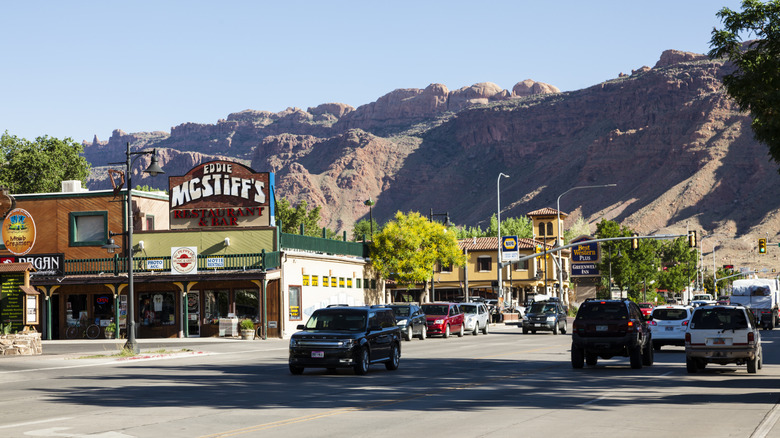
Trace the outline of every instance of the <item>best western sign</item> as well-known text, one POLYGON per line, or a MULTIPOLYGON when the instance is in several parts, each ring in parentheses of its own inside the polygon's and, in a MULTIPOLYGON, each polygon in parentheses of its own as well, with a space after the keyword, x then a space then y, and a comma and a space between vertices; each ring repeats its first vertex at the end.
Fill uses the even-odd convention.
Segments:
POLYGON ((274 183, 274 173, 258 173, 239 163, 224 161, 214 161, 199 165, 183 176, 169 176, 169 199, 171 219, 171 229, 189 229, 196 228, 270 226, 273 215, 273 202, 271 198, 271 188, 274 183))

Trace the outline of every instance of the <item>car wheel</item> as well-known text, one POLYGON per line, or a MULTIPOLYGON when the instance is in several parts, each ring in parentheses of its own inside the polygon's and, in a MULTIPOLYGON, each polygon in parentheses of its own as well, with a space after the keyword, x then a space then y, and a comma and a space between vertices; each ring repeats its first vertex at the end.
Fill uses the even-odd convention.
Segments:
POLYGON ((642 356, 643 366, 652 366, 654 362, 654 350, 652 347, 652 341, 648 340, 644 349, 644 351, 642 356))
POLYGON ((658 343, 654 341, 653 344, 653 346, 654 350, 659 351, 661 350, 662 344, 658 343))
POLYGON ((460 329, 458 333, 458 337, 463 337, 464 333, 464 324, 461 324, 460 329))
POLYGON ((562 328, 560 330, 561 333, 565 335, 567 332, 567 323, 564 321, 562 328))
POLYGON ((487 320, 483 329, 483 334, 486 335, 489 333, 489 323, 487 320))
POLYGON ((479 321, 475 322, 475 326, 473 331, 472 334, 473 336, 477 336, 479 333, 479 321))
POLYGON ((450 336, 450 327, 448 324, 445 329, 445 331, 443 337, 445 338, 449 338, 450 336))
POLYGON ((523 334, 527 334, 528 333, 528 329, 525 327, 523 327, 522 332, 523 334))
POLYGON ((420 340, 425 340, 427 337, 427 326, 423 326, 423 327, 421 330, 420 336, 420 340))
POLYGON ((754 374, 757 373, 758 365, 758 354, 751 359, 748 359, 747 364, 747 369, 748 373, 754 374))
POLYGON ((689 374, 690 373, 696 373, 698 370, 698 365, 696 362, 696 360, 690 357, 686 357, 686 368, 689 374))
POLYGON ((642 349, 641 345, 636 345, 630 352, 630 362, 631 368, 636 369, 641 369, 643 362, 642 353, 642 349))
POLYGON ((558 335, 559 330, 558 329, 558 323, 556 322, 553 326, 552 331, 553 335, 558 335))
POLYGON ((404 337, 406 341, 411 341, 413 336, 413 329, 411 325, 409 327, 408 325, 404 337))
POLYGON ((300 375, 303 373, 304 369, 304 367, 303 367, 292 365, 290 363, 289 368, 291 374, 296 375, 300 375))
POLYGON ((399 365, 400 354, 400 350, 397 344, 393 344, 391 347, 390 357, 387 362, 385 362, 386 369, 392 371, 397 370, 399 365))
POLYGON ((762 369, 763 365, 763 356, 762 351, 763 350, 759 349, 758 360, 757 365, 759 370, 762 369))
POLYGON ((574 369, 580 369, 584 367, 584 351, 573 343, 572 342, 571 351, 571 364, 574 369))
POLYGON ((355 374, 360 375, 364 375, 368 372, 369 364, 369 352, 367 348, 363 347, 360 351, 358 355, 358 359, 354 365, 354 370, 355 374))
POLYGON ((531 330, 531 333, 534 334, 536 333, 536 330, 531 330))
POLYGON ((598 355, 590 353, 589 353, 585 355, 585 360, 588 366, 596 366, 598 361, 598 355))

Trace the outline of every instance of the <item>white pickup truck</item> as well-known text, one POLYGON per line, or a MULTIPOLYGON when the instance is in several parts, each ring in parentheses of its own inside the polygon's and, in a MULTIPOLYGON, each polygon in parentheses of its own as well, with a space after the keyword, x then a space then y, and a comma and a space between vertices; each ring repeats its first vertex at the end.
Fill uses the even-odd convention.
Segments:
POLYGON ((711 294, 697 294, 693 296, 690 304, 694 307, 697 307, 705 305, 713 305, 718 303, 711 294))

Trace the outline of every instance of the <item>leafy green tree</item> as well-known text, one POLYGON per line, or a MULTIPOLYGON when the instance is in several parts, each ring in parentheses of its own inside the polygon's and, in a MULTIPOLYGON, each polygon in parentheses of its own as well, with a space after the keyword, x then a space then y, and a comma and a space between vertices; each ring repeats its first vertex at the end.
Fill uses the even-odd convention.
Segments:
POLYGON ((714 58, 726 58, 734 65, 735 70, 724 77, 723 82, 729 95, 733 97, 741 108, 750 112, 752 116, 752 129, 757 140, 768 146, 770 155, 776 162, 780 163, 780 0, 772 0, 765 2, 754 0, 743 0, 741 13, 727 8, 721 9, 716 15, 723 21, 724 29, 713 29, 711 37, 709 57, 714 58), (749 42, 743 42, 743 36, 757 39, 749 42))
POLYGON ((685 289, 695 277, 696 273, 696 269, 697 263, 695 251, 688 246, 687 238, 680 237, 672 241, 665 242, 661 245, 660 252, 661 261, 663 268, 659 273, 658 285, 660 289, 665 289, 675 294, 685 289))
POLYGON ((317 237, 321 237, 321 230, 318 226, 320 215, 321 207, 316 207, 309 211, 307 203, 304 199, 295 207, 285 198, 279 198, 276 203, 276 217, 277 221, 281 221, 282 231, 289 234, 299 234, 301 225, 303 225, 305 235, 317 237))
POLYGON ((573 239, 583 235, 590 235, 590 225, 580 216, 570 227, 564 230, 564 241, 567 245, 573 239))
MULTIPOLYGON (((518 218, 507 218, 501 221, 501 232, 502 236, 512 235, 516 235, 520 238, 532 238, 532 221, 526 217, 518 218)), ((456 227, 457 239, 465 239, 475 237, 493 237, 497 236, 497 215, 493 214, 490 219, 487 230, 482 230, 480 226, 470 227, 456 227)))
POLYGON ((57 192, 61 191, 61 180, 80 180, 85 187, 91 165, 85 158, 80 155, 83 151, 83 146, 70 138, 66 138, 62 140, 47 136, 37 137, 35 141, 31 141, 11 135, 6 131, 0 138, 0 186, 7 188, 13 194, 57 192))
POLYGON ((372 230, 374 234, 380 230, 378 225, 375 220, 371 219, 371 221, 363 219, 357 222, 354 226, 352 232, 353 236, 352 241, 361 241, 365 235, 366 240, 371 240, 372 230))
POLYGON ((456 234, 450 231, 441 223, 429 220, 416 212, 403 213, 399 211, 379 232, 375 231, 373 243, 371 247, 371 256, 374 266, 381 275, 386 278, 393 278, 402 283, 412 284, 426 281, 431 279, 434 266, 437 261, 444 265, 461 266, 465 265, 465 257, 458 246, 456 234))

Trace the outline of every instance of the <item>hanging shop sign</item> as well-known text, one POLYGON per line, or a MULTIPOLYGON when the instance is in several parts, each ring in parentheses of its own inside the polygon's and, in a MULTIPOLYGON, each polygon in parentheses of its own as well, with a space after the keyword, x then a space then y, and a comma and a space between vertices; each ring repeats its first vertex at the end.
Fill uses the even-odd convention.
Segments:
POLYGON ((33 248, 36 237, 36 229, 34 221, 30 213, 21 208, 17 208, 10 211, 3 221, 2 226, 2 241, 8 251, 15 255, 19 256, 27 254, 33 248))
POLYGON ((197 247, 171 247, 171 274, 197 274, 197 247))
POLYGON ((217 227, 235 227, 270 226, 273 215, 272 187, 274 183, 274 174, 266 172, 259 173, 239 163, 227 161, 213 161, 196 166, 185 175, 169 177, 169 189, 170 225, 171 229, 205 229, 217 227))

